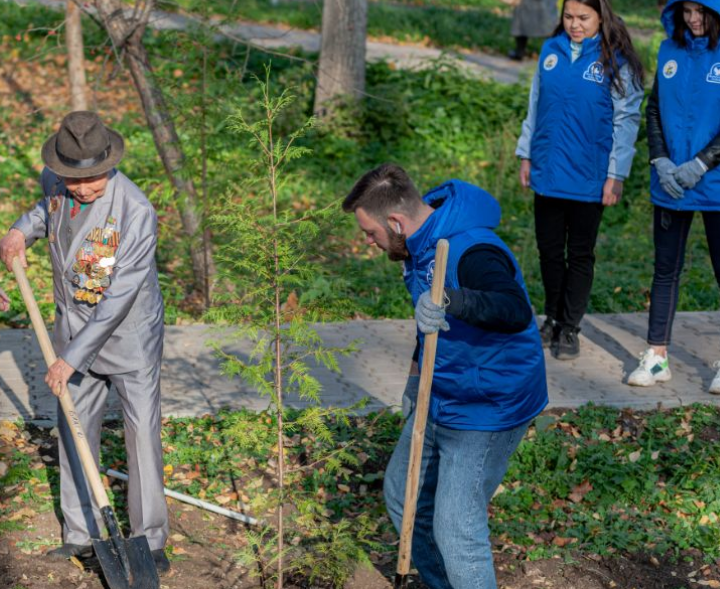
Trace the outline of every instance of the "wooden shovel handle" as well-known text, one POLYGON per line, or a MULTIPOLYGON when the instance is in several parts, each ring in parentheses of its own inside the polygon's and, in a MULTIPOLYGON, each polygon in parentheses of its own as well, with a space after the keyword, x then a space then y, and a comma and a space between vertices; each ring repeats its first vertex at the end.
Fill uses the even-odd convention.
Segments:
MULTIPOLYGON (((397 574, 403 576, 408 575, 410 568, 412 540, 417 504, 420 470, 424 439, 438 338, 438 332, 425 335, 423 357, 411 444, 410 461, 408 468, 397 569, 397 574)), ((440 239, 437 244, 431 291, 432 301, 439 306, 443 304, 445 279, 449 244, 448 240, 440 239)))
MULTIPOLYGON (((63 412, 70 428, 85 475, 90 485, 94 497, 99 509, 109 505, 108 498, 82 427, 69 391, 64 390, 59 399, 63 412)), ((13 270, 43 354, 48 367, 55 363, 56 356, 45 325, 25 271, 19 259, 15 257, 12 263, 13 270)))

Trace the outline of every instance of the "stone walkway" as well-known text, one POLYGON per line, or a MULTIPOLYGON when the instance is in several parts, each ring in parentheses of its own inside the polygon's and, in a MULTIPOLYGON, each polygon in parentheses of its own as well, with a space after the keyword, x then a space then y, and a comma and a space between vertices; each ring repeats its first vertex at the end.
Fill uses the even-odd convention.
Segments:
MULTIPOLYGON (((574 361, 560 362, 547 355, 547 368, 551 407, 576 407, 589 402, 620 407, 647 409, 685 405, 697 402, 720 403, 720 398, 705 393, 714 375, 712 363, 720 358, 720 313, 678 313, 674 329, 674 343, 670 348, 673 378, 670 382, 647 389, 628 387, 623 381, 636 364, 638 353, 643 350, 647 321, 647 314, 590 315, 585 318, 581 335, 582 356, 574 361)), ((368 410, 399 406, 415 338, 414 321, 353 321, 319 326, 319 332, 328 346, 344 346, 359 339, 359 351, 352 356, 340 358, 341 373, 333 373, 321 367, 313 371, 323 385, 323 398, 327 405, 347 407, 365 397, 369 399, 368 410)), ((269 402, 238 379, 229 379, 222 375, 220 363, 207 343, 224 335, 217 329, 201 325, 167 327, 162 377, 163 413, 169 416, 186 416, 216 413, 221 407, 263 409, 269 402)), ((55 401, 44 383, 44 362, 32 330, 0 330, 0 419, 55 420, 55 401)), ((225 345, 223 350, 246 357, 251 348, 248 342, 225 345)), ((304 402, 295 397, 289 397, 290 406, 302 407, 304 402)), ((118 411, 117 399, 113 397, 109 411, 118 411)))

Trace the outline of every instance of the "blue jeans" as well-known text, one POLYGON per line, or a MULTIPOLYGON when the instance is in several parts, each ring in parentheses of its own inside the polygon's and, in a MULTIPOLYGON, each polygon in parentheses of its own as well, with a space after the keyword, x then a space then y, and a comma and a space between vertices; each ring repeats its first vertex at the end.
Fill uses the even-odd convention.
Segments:
MULTIPOLYGON (((488 524, 488 507, 494 493, 505 475, 510 457, 520 442, 527 428, 528 422, 512 430, 497 432, 454 430, 436 425, 429 418, 425 434, 420 475, 420 487, 412 546, 412 559, 424 583, 432 589, 496 589, 488 524)), ((406 482, 415 412, 413 411, 406 424, 386 470, 384 485, 385 500, 389 514, 397 530, 401 529, 406 482)))
MULTIPOLYGON (((654 206, 654 236, 655 258, 649 318, 648 341, 650 345, 666 345, 670 343, 672 327, 679 295, 680 278, 684 264, 686 245, 694 214, 694 211, 677 211, 654 206)), ((716 279, 720 285, 720 213, 705 211, 702 213, 709 252, 716 279)))

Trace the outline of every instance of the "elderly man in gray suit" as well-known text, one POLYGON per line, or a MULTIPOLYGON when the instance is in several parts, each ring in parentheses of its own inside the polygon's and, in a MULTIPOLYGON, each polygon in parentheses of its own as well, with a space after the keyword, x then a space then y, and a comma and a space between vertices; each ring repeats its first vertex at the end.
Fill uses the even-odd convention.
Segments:
MULTIPOLYGON (((122 135, 104 126, 96 113, 81 111, 65 116, 58 131, 43 145, 42 158, 46 166, 40 178, 45 198, 16 222, 0 242, 0 257, 9 269, 16 255, 26 267, 25 248, 40 238, 48 238, 52 265, 56 310, 54 330, 54 345, 58 359, 49 369, 45 380, 55 395, 61 395, 66 386, 71 395, 97 462, 103 413, 110 386, 115 385, 122 402, 129 478, 128 493, 129 515, 132 535, 146 535, 160 574, 170 569, 164 550, 169 528, 163 485, 160 398, 160 370, 163 342, 163 304, 154 257, 157 239, 157 215, 147 198, 133 182, 115 168, 125 151, 122 135)), ((91 555, 91 537, 99 538, 101 517, 93 501, 64 414, 58 410, 63 532, 64 545, 47 554, 57 559, 91 555)))

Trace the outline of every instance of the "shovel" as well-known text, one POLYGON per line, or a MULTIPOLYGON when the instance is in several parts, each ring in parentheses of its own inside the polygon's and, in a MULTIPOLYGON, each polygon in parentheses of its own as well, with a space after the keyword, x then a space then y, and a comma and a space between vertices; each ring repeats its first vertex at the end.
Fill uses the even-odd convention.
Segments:
MULTIPOLYGON (((422 365, 411 444, 410 460, 408 468, 398 559, 393 589, 406 589, 410 566, 413 531, 416 513, 421 461, 435 360, 438 336, 436 332, 425 335, 422 365)), ((432 302, 438 305, 443 305, 444 286, 449 245, 448 240, 440 239, 437 244, 431 291, 432 302)))
MULTIPOLYGON (((109 589, 159 589, 160 585, 156 568, 146 536, 140 536, 126 539, 122 536, 114 513, 109 504, 108 498, 78 416, 69 392, 65 390, 59 398, 64 415, 70 427, 75 444, 84 472, 101 513, 109 536, 108 540, 92 539, 93 547, 109 589)), ((49 368, 56 360, 56 356, 24 269, 19 259, 15 257, 12 264, 14 273, 37 336, 44 358, 49 368)))

